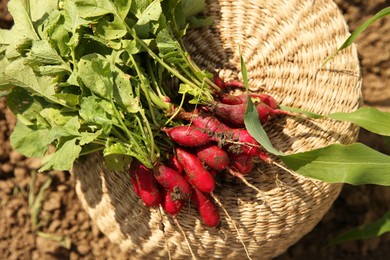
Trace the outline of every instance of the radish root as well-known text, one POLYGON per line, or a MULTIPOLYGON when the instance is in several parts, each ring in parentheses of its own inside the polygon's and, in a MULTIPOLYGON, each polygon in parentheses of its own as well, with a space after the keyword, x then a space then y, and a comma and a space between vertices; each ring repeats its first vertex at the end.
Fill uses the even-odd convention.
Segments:
POLYGON ((239 173, 239 172, 234 170, 230 168, 228 168, 229 173, 235 177, 239 178, 240 179, 249 187, 255 190, 259 193, 263 194, 263 192, 259 189, 247 181, 243 174, 239 173))
POLYGON ((170 251, 170 249, 167 237, 165 233, 165 227, 163 219, 163 214, 162 212, 163 210, 160 206, 159 208, 159 212, 158 210, 160 217, 161 220, 160 225, 160 230, 162 230, 165 242, 166 248, 167 246, 168 255, 168 259, 171 260, 172 258, 170 251))
POLYGON ((173 218, 175 223, 178 227, 180 231, 184 237, 185 240, 189 250, 192 257, 192 259, 196 260, 197 259, 192 249, 188 239, 178 220, 175 215, 173 218))
POLYGON ((216 195, 212 192, 210 194, 215 201, 222 209, 227 217, 231 222, 233 225, 233 226, 237 233, 239 239, 242 244, 245 251, 248 259, 252 260, 252 258, 250 256, 246 246, 242 238, 241 234, 238 229, 235 223, 235 222, 230 216, 226 209, 222 204, 221 202, 216 195))

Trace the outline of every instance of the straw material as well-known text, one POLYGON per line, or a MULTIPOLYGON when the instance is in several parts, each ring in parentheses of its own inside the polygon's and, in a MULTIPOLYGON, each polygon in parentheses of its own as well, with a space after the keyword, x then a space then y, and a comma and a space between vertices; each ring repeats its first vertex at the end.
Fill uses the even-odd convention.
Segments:
MULTIPOLYGON (((348 48, 321 68, 325 58, 332 54, 348 35, 346 24, 336 5, 329 0, 280 0, 276 1, 219 0, 207 2, 207 14, 215 18, 212 28, 191 30, 186 37, 186 43, 191 56, 200 67, 213 71, 217 68, 220 76, 227 80, 240 77, 239 45, 246 61, 251 90, 271 94, 282 104, 305 109, 317 113, 326 114, 337 111, 350 111, 358 108, 361 95, 361 83, 358 60, 355 47, 348 48)), ((201 222, 196 211, 191 205, 187 205, 177 217, 196 257, 204 259, 217 258, 243 258, 245 253, 242 241, 253 259, 268 259, 280 254, 311 230, 321 220, 343 187, 338 184, 328 184, 299 177, 274 166, 258 164, 253 173, 247 175, 249 182, 256 186, 261 192, 246 186, 239 180, 227 175, 222 185, 216 188, 215 193, 231 216, 230 220, 220 207, 221 227, 207 228, 201 222), (240 236, 234 228, 232 219, 237 226, 240 236)), ((120 172, 108 172, 100 155, 94 154, 75 164, 73 170, 78 195, 84 207, 98 227, 112 242, 117 243, 135 259, 168 258, 168 250, 174 259, 189 258, 191 253, 185 239, 174 220, 158 210, 145 208, 133 192, 128 174, 120 172)), ((286 153, 303 151, 324 146, 333 143, 350 143, 356 140, 357 128, 349 124, 327 120, 315 121, 287 117, 274 120, 265 128, 276 148, 286 153)))

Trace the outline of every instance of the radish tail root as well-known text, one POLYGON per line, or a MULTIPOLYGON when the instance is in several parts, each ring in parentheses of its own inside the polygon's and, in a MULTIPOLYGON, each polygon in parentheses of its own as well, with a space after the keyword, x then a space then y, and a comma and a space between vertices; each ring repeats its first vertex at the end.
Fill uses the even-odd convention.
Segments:
POLYGON ((221 208, 224 212, 227 217, 231 222, 233 225, 233 226, 237 233, 239 239, 242 244, 245 251, 248 259, 252 260, 252 258, 250 256, 246 246, 242 238, 241 234, 238 229, 235 223, 235 222, 230 216, 226 209, 216 195, 212 192, 210 194, 214 200, 221 208))
POLYGON ((173 218, 175 223, 178 227, 180 231, 184 237, 185 240, 191 255, 193 260, 196 260, 197 259, 192 249, 188 239, 185 233, 175 215, 173 218))
POLYGON ((167 248, 168 255, 168 259, 171 260, 172 258, 170 251, 170 249, 167 237, 165 231, 165 226, 163 220, 163 216, 162 212, 163 210, 160 206, 159 209, 159 213, 161 221, 160 226, 160 230, 162 230, 165 242, 165 244, 167 248))

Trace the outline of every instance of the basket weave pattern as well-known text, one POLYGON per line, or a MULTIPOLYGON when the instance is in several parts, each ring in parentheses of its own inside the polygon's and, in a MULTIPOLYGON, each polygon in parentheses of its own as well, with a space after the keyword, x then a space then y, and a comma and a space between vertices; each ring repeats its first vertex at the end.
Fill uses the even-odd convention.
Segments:
MULTIPOLYGON (((219 75, 226 80, 241 79, 239 52, 240 45, 247 67, 250 86, 252 91, 272 94, 282 105, 292 106, 323 114, 338 111, 350 111, 358 108, 361 95, 361 83, 356 48, 348 48, 321 68, 324 61, 346 38, 348 31, 342 16, 334 3, 327 0, 266 1, 254 0, 209 0, 207 4, 207 15, 214 17, 214 24, 209 28, 193 29, 188 32, 185 41, 192 58, 200 67, 211 71, 218 69, 219 75)), ((327 184, 293 175, 274 166, 258 164, 254 172, 248 175, 248 181, 260 189, 261 194, 228 175, 214 191, 238 227, 242 239, 253 258, 270 258, 279 255, 313 228, 321 219, 338 195, 342 186, 338 184, 327 184)), ((112 242, 117 243, 135 259, 167 258, 169 251, 174 259, 190 257, 189 250, 184 238, 172 219, 156 210, 146 208, 133 192, 128 174, 106 170, 101 155, 94 154, 76 163, 73 169, 77 193, 84 207, 98 227, 112 242)), ((334 143, 350 143, 356 140, 357 128, 349 124, 327 120, 306 120, 289 117, 279 118, 264 126, 274 146, 285 153, 300 152, 334 143)), ((221 225, 216 228, 206 228, 201 222, 195 209, 188 204, 177 217, 187 237, 196 256, 200 258, 233 258, 243 256, 245 252, 230 219, 220 209, 221 225)))

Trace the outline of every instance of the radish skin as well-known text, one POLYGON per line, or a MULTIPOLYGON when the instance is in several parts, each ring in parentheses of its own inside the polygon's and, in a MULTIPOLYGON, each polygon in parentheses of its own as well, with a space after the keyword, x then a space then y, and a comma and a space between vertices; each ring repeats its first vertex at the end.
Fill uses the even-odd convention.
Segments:
POLYGON ((170 160, 169 161, 169 165, 181 175, 182 175, 183 171, 183 170, 179 162, 178 161, 176 156, 172 156, 170 160))
POLYGON ((160 163, 154 167, 153 172, 155 178, 160 185, 170 192, 174 193, 176 199, 184 200, 189 198, 191 190, 190 185, 185 178, 173 169, 160 163))
POLYGON ((195 154, 188 152, 180 148, 176 148, 176 154, 179 162, 183 168, 187 181, 194 187, 198 189, 203 192, 209 193, 213 191, 215 187, 215 181, 211 173, 206 170, 199 159, 195 154))
MULTIPOLYGON (((225 94, 221 94, 219 98, 220 98, 221 102, 226 104, 233 105, 242 104, 247 102, 247 94, 245 93, 238 95, 232 95, 224 93, 225 94)), ((271 96, 267 94, 263 94, 251 93, 248 95, 253 99, 258 99, 262 102, 269 106, 269 107, 273 109, 277 109, 278 108, 276 100, 271 96)))
POLYGON ((231 105, 226 104, 219 102, 215 102, 215 104, 214 105, 210 107, 210 111, 220 118, 225 120, 228 122, 240 127, 244 127, 244 115, 246 108, 246 104, 242 103, 243 104, 231 105))
POLYGON ((202 192, 195 188, 194 189, 191 196, 191 201, 198 210, 199 213, 205 225, 209 227, 214 227, 218 225, 220 221, 220 216, 217 208, 213 202, 212 199, 209 194, 206 194, 202 192))
POLYGON ((160 205, 162 197, 157 184, 153 175, 149 169, 145 166, 141 164, 140 164, 136 166, 135 174, 138 185, 139 193, 142 200, 146 206, 151 207, 156 207, 160 205))
POLYGON ((234 154, 236 155, 231 155, 231 159, 230 168, 231 168, 237 171, 242 174, 246 174, 251 172, 253 168, 252 157, 252 156, 245 154, 234 154))
POLYGON ((188 113, 190 112, 182 112, 184 113, 180 113, 180 118, 186 120, 190 121, 192 125, 202 128, 206 129, 212 133, 224 132, 225 131, 232 130, 231 128, 213 116, 207 113, 203 112, 198 113, 196 112, 188 113))
POLYGON ((208 144, 208 145, 200 147, 197 150, 197 154, 198 158, 208 166, 215 170, 220 171, 224 169, 228 166, 230 161, 229 159, 229 155, 221 148, 217 145, 212 144, 208 144))
POLYGON ((182 146, 191 147, 196 147, 204 145, 211 141, 211 139, 208 131, 202 128, 191 125, 189 126, 179 126, 171 128, 163 128, 162 131, 164 131, 173 141, 182 146))
POLYGON ((184 200, 174 199, 175 194, 174 196, 173 194, 166 190, 163 190, 162 193, 162 200, 161 205, 165 212, 173 216, 177 215, 183 207, 185 202, 184 200))
POLYGON ((250 134, 246 129, 236 129, 231 135, 233 140, 238 141, 236 142, 242 143, 241 145, 242 153, 249 155, 258 155, 260 151, 259 148, 259 144, 250 134))
POLYGON ((216 84, 220 89, 223 89, 225 86, 225 84, 223 80, 219 77, 217 73, 214 73, 213 81, 215 85, 216 84))

